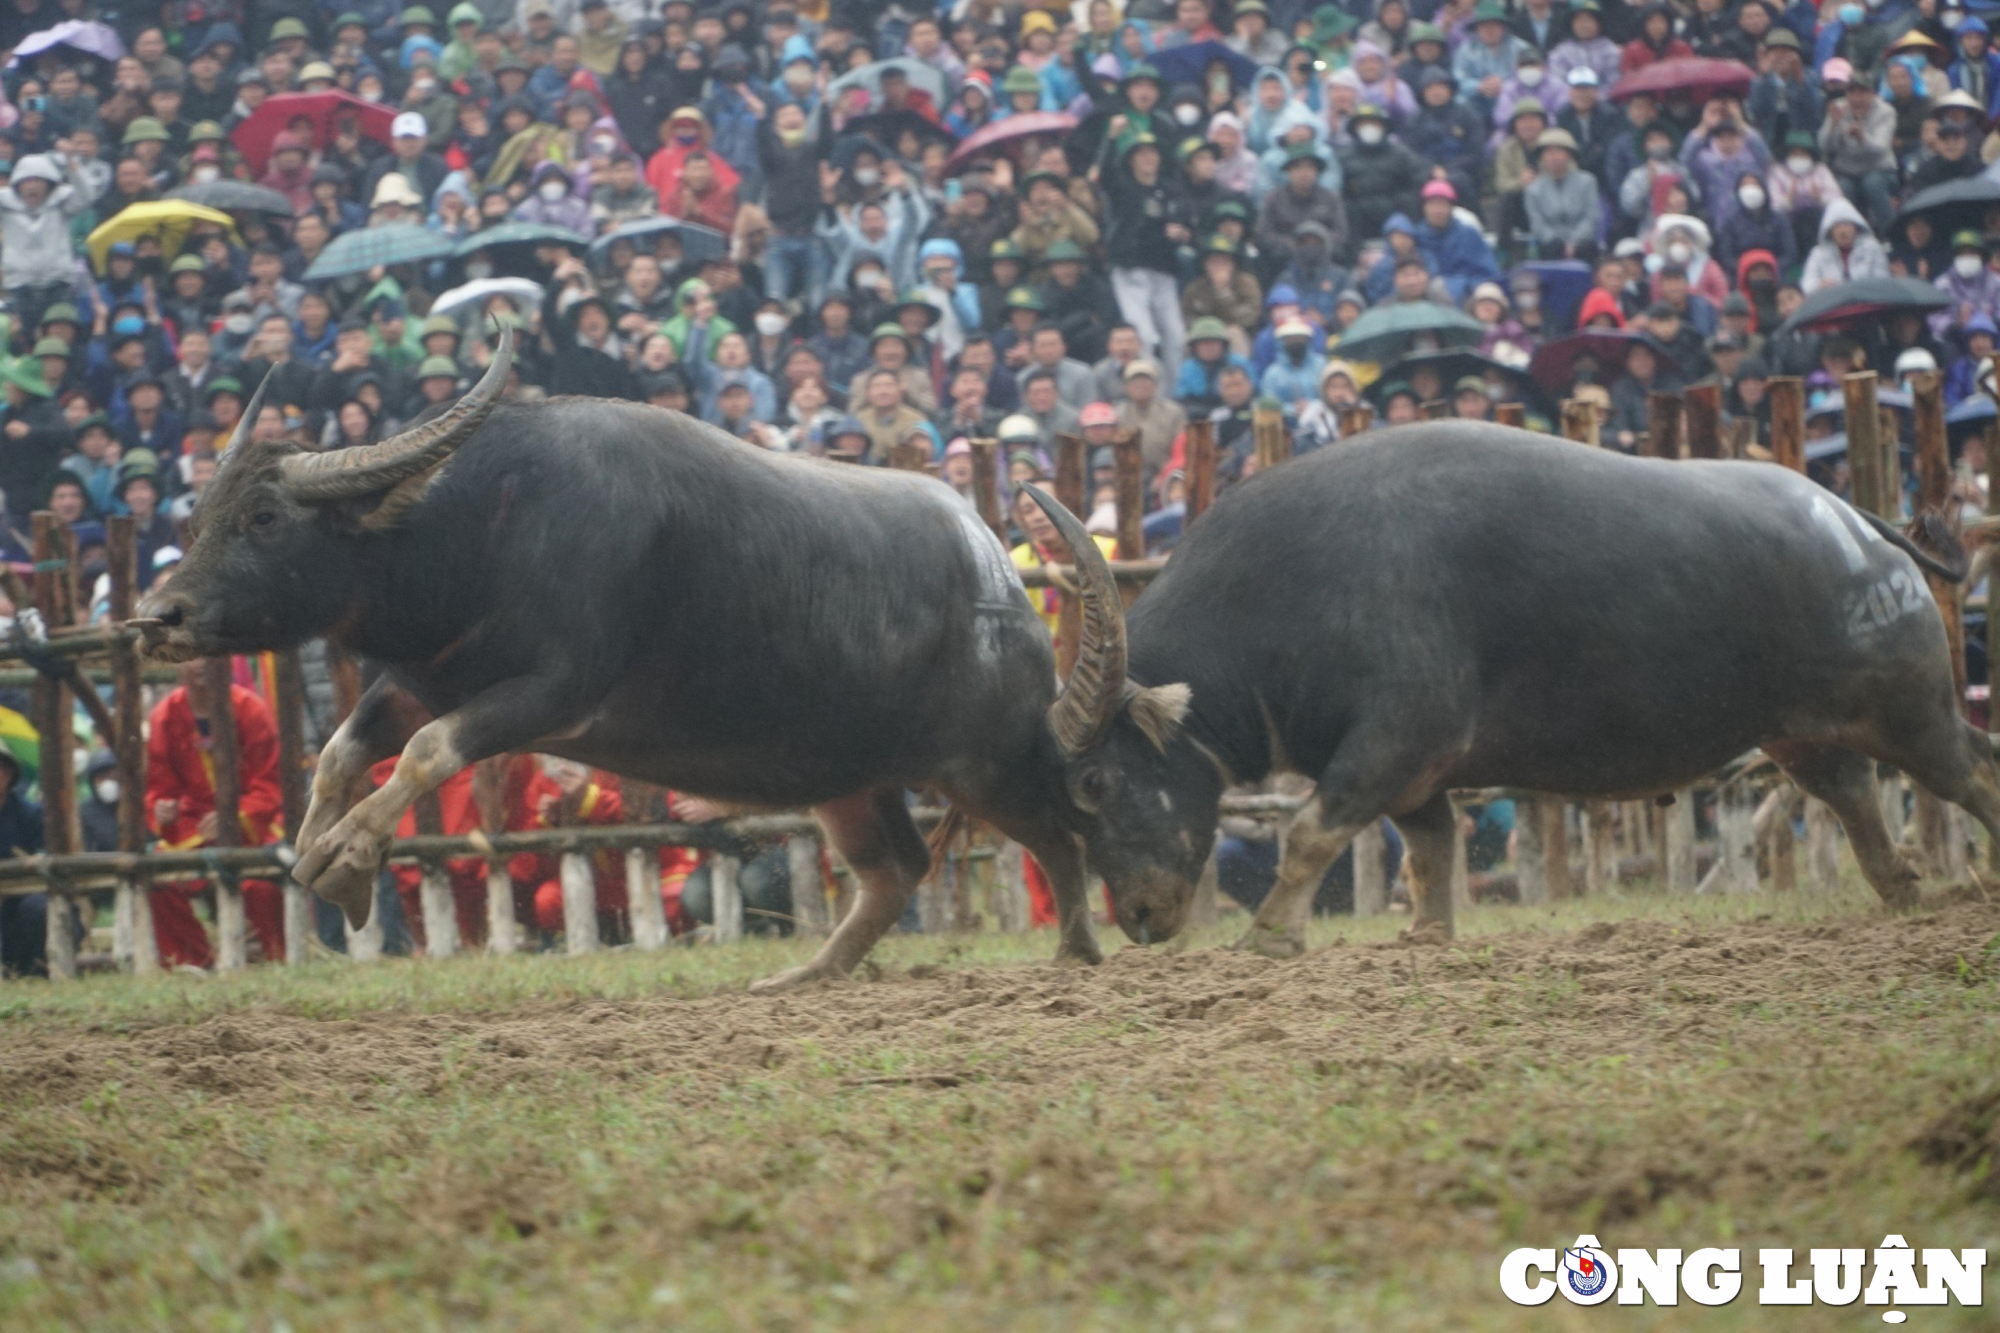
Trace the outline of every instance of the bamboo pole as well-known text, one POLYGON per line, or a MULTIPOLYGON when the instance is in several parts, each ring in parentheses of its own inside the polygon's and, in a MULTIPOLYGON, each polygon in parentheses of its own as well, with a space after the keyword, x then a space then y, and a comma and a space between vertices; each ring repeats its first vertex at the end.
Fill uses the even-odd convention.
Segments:
MULTIPOLYGON (((136 645, 128 638, 109 649, 116 728, 108 740, 117 759, 120 787, 116 818, 120 851, 141 852, 146 844, 143 676, 136 645)), ((148 886, 134 877, 120 877, 114 897, 114 952, 120 964, 142 975, 155 973, 161 968, 148 886)), ((129 514, 108 517, 106 527, 110 588, 108 613, 113 623, 132 619, 138 594, 136 523, 129 514)))
POLYGON ((830 919, 825 888, 821 873, 819 842, 814 836, 802 833, 790 836, 786 841, 788 875, 792 894, 792 911, 796 932, 805 937, 820 937, 829 933, 834 923, 830 919))
POLYGON ((1648 394, 1648 431, 1642 451, 1645 456, 1676 461, 1682 457, 1683 413, 1683 400, 1680 394, 1668 392, 1653 392, 1648 394))
POLYGON ((739 881, 740 863, 733 855, 719 854, 710 859, 713 920, 712 937, 715 943, 728 943, 741 939, 744 929, 744 914, 739 881))
POLYGON ((1008 539, 1007 525, 1000 501, 997 440, 989 439, 975 439, 970 442, 974 459, 973 492, 976 509, 982 519, 1004 546, 1008 539))
MULTIPOLYGON (((208 659, 204 664, 206 690, 209 700, 209 751, 213 775, 216 830, 213 842, 216 847, 231 848, 242 846, 240 762, 240 744, 233 707, 231 662, 227 657, 208 659)), ((239 970, 247 966, 247 926, 240 880, 234 868, 218 865, 212 876, 216 892, 217 964, 219 971, 239 970)))
POLYGON ((1146 554, 1144 531, 1143 462, 1139 433, 1126 429, 1119 433, 1113 444, 1116 484, 1117 557, 1125 562, 1143 560, 1146 554))
POLYGON ((1213 422, 1203 419, 1189 421, 1186 427, 1186 438, 1188 473, 1187 480, 1187 521, 1190 525, 1213 503, 1216 479, 1216 453, 1213 422))
POLYGON ((1888 498, 1888 482, 1883 471, 1877 403, 1877 376, 1872 370, 1848 373, 1842 380, 1847 433, 1850 494, 1856 506, 1884 518, 1892 518, 1888 498))
MULTIPOLYGON (((505 855, 490 851, 485 857, 487 901, 487 953, 495 955, 513 954, 519 947, 519 924, 515 915, 512 881, 505 855)), ((506 779, 511 756, 501 755, 479 761, 474 767, 473 793, 482 839, 490 849, 492 840, 506 833, 506 779)))
POLYGON ((1585 400, 1570 399, 1563 402, 1561 406, 1562 434, 1569 440, 1595 447, 1599 445, 1599 433, 1600 425, 1595 405, 1585 400))
POLYGON ((1780 465, 1801 473, 1805 472, 1804 439, 1804 382, 1799 377, 1775 377, 1768 382, 1767 393, 1771 408, 1771 444, 1774 461, 1780 465))
MULTIPOLYGON (((297 649, 287 649, 274 654, 274 701, 279 743, 279 760, 284 829, 293 838, 302 827, 309 804, 308 760, 305 743, 305 691, 301 661, 297 649)), ((310 891, 287 874, 280 879, 287 964, 299 965, 309 960, 311 940, 316 936, 315 914, 310 891)))
POLYGON ((1421 406, 1420 413, 1423 420, 1431 421, 1452 419, 1453 405, 1449 399, 1438 399, 1425 402, 1421 406))
POLYGON ((1379 819, 1371 821, 1357 833, 1352 844, 1353 894, 1355 916, 1360 917, 1381 915, 1388 910, 1388 886, 1386 874, 1386 838, 1379 819))
POLYGON ((1538 906, 1548 902, 1549 894, 1544 821, 1540 815, 1543 799, 1528 792, 1516 796, 1516 873, 1521 905, 1538 906))
MULTIPOLYGON (((1952 497, 1955 478, 1949 450, 1941 374, 1927 370, 1911 377, 1918 486, 1916 512, 1936 514, 1951 530, 1958 529, 1959 510, 1952 497)), ((1920 787, 1916 793, 1916 811, 1921 844, 1933 868, 1954 880, 1964 876, 1966 839, 1953 807, 1920 787)), ((1927 572, 1924 576, 1944 622, 1953 673, 1955 705, 1962 717, 1965 713, 1967 676, 1961 585, 1927 572)))
POLYGON ((1682 393, 1683 429, 1689 458, 1711 460, 1729 458, 1722 432, 1720 385, 1713 382, 1691 385, 1682 393))
MULTIPOLYGON (((430 857, 420 862, 419 901, 424 934, 424 953, 431 958, 449 958, 457 953, 460 943, 449 865, 444 857, 430 857)), ((434 788, 418 796, 412 807, 417 833, 426 836, 442 836, 444 832, 440 796, 434 788)))
MULTIPOLYGON (((359 666, 354 656, 334 639, 322 640, 325 660, 334 696, 336 726, 345 721, 357 705, 361 690, 359 666)), ((384 929, 381 917, 372 900, 380 894, 377 889, 371 896, 371 908, 367 920, 359 929, 343 921, 348 958, 354 963, 376 962, 383 955, 384 929)))
POLYGON ((1276 466, 1292 456, 1292 438, 1286 429, 1282 409, 1259 407, 1253 409, 1252 430, 1258 470, 1262 471, 1276 466))
POLYGON ((600 944, 596 905, 595 879, 590 855, 578 852, 566 852, 559 857, 559 882, 562 898, 566 952, 571 956, 598 951, 600 944))
MULTIPOLYGON (((635 846, 626 849, 623 868, 627 895, 627 908, 634 948, 643 951, 654 951, 666 947, 669 935, 661 893, 661 869, 658 850, 635 846)), ((622 784, 626 823, 631 824, 649 823, 665 814, 665 792, 651 784, 626 780, 622 784)))
MULTIPOLYGON (((69 689, 59 681, 45 678, 37 681, 32 694, 35 725, 39 735, 39 758, 46 845, 52 855, 74 854, 80 847, 73 767, 73 713, 69 689)), ((74 557, 71 534, 46 510, 32 514, 32 547, 35 565, 32 593, 34 605, 48 628, 68 624, 66 590, 74 557)), ((75 909, 69 898, 52 893, 47 900, 45 948, 48 974, 53 981, 76 977, 75 909)))
POLYGON ((1364 401, 1351 406, 1343 408, 1339 411, 1338 424, 1341 440, 1346 440, 1372 429, 1375 424, 1375 417, 1372 407, 1364 401))
POLYGON ((1518 428, 1525 427, 1525 405, 1518 402, 1502 402, 1495 406, 1495 420, 1497 424, 1518 428))

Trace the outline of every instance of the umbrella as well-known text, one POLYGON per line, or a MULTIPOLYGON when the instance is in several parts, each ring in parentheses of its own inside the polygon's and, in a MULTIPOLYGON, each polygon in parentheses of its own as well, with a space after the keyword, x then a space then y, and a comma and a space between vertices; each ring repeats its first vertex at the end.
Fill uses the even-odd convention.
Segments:
POLYGON ((590 246, 595 261, 603 262, 613 244, 620 240, 631 240, 649 250, 655 237, 665 232, 678 235, 685 261, 698 264, 725 255, 729 247, 729 239, 722 233, 700 224, 688 223, 665 215, 625 224, 598 238, 590 246))
POLYGON ((1608 94, 1613 101, 1622 101, 1642 92, 1660 97, 1682 93, 1694 102, 1701 102, 1717 94, 1744 95, 1756 75, 1750 67, 1738 61, 1697 57, 1679 57, 1656 62, 1619 79, 1608 94))
POLYGON ((1545 343, 1535 352, 1528 371, 1538 385, 1555 397, 1568 397, 1576 380, 1576 363, 1586 356, 1596 359, 1603 371, 1602 380, 1608 381, 1624 371, 1626 360, 1633 346, 1645 343, 1672 361, 1671 357, 1644 335, 1628 331, 1587 330, 1545 343))
POLYGON ((1444 383, 1444 397, 1450 398, 1456 381, 1468 375, 1484 377, 1489 373, 1498 374, 1507 384, 1515 399, 1546 412, 1550 405, 1545 394, 1528 373, 1473 350, 1448 348, 1435 351, 1414 353, 1400 358, 1384 368, 1381 375, 1363 394, 1380 407, 1382 390, 1397 380, 1407 381, 1411 373, 1423 366, 1433 367, 1444 383))
POLYGON ((2000 205, 2000 181, 1983 174, 1949 182, 1922 190, 1907 200, 1895 216, 1895 224, 1899 225, 1916 216, 1927 216, 1938 232, 1948 235, 1959 230, 1982 230, 1987 210, 2000 205))
POLYGON ((285 217, 293 216, 293 205, 284 194, 270 188, 232 180, 218 180, 202 184, 185 185, 170 192, 167 198, 183 200, 218 210, 265 213, 285 217))
POLYGON ((345 116, 354 115, 361 133, 386 145, 392 141, 390 131, 397 112, 393 106, 368 101, 347 92, 332 90, 318 93, 289 93, 270 96, 231 132, 231 140, 242 153, 253 174, 262 174, 270 154, 273 139, 301 119, 310 121, 315 147, 323 149, 334 137, 336 123, 345 116))
POLYGON ((830 105, 838 105, 842 94, 855 87, 865 87, 873 97, 880 97, 882 73, 892 69, 901 70, 911 86, 928 94, 934 106, 942 109, 950 99, 943 72, 922 61, 911 57, 898 57, 867 64, 832 81, 825 90, 824 101, 830 105))
POLYGON ((1522 273, 1534 274, 1540 282, 1540 305, 1545 318, 1556 327, 1573 326, 1574 316, 1594 279, 1590 264, 1575 260, 1526 261, 1516 266, 1507 276, 1509 280, 1522 273))
POLYGON ((972 165, 974 159, 995 149, 1035 135, 1063 135, 1074 129, 1079 123, 1075 116, 1059 112, 1036 112, 1009 116, 985 126, 961 142, 947 161, 944 170, 946 176, 958 175, 972 165))
POLYGON ((513 300, 516 306, 523 311, 538 310, 544 300, 545 290, 542 285, 528 279, 503 277, 482 279, 463 284, 438 296, 429 311, 434 315, 450 314, 463 307, 481 308, 491 296, 505 296, 513 300))
POLYGON ((158 236, 169 258, 177 254, 188 231, 197 222, 215 223, 235 238, 235 224, 228 214, 201 205, 179 200, 157 200, 131 204, 98 226, 86 240, 93 262, 101 271, 111 244, 120 241, 133 241, 145 236, 158 236))
POLYGON ((508 245, 526 245, 561 244, 581 250, 590 245, 590 238, 567 228, 551 224, 511 222, 474 232, 456 245, 452 252, 454 257, 462 259, 478 251, 508 245))
POLYGON ((1946 294, 1922 280, 1909 278, 1880 278, 1852 281, 1822 288, 1811 295, 1780 325, 1773 337, 1781 337, 1793 332, 1828 332, 1852 329, 1888 314, 1929 312, 1947 307, 1951 300, 1946 294))
POLYGON ((102 23, 70 19, 24 38, 16 47, 9 68, 18 67, 29 58, 57 46, 66 45, 109 62, 115 62, 125 54, 125 49, 115 30, 102 23))
POLYGON ((21 714, 11 709, 0 707, 0 747, 23 771, 25 775, 31 777, 39 772, 40 749, 38 732, 21 714))
POLYGON ((1472 347, 1482 340, 1487 327, 1453 308, 1427 301, 1382 305, 1366 312, 1342 334, 1336 353, 1344 359, 1383 362, 1407 351, 1419 335, 1431 334, 1447 347, 1472 347))
POLYGON ((1181 84, 1205 85, 1204 75, 1211 64, 1219 60, 1228 67, 1234 89, 1247 88, 1259 70, 1256 63, 1216 39, 1172 47, 1151 53, 1149 61, 1169 87, 1181 84))
POLYGON ((1950 443, 1955 447, 1961 444, 1966 437, 1978 433, 1983 426, 2000 415, 1993 398, 1984 393, 1978 393, 1967 397, 1947 412, 1946 421, 1950 443))
POLYGON ((953 141, 950 132, 913 110, 907 108, 898 110, 884 110, 856 117, 845 124, 842 134, 863 134, 885 145, 894 145, 905 132, 916 133, 920 142, 933 139, 948 145, 953 141))
POLYGON ((447 237, 419 225, 400 223, 365 228, 345 233, 330 242, 302 276, 308 281, 329 280, 366 272, 377 266, 418 263, 446 257, 452 253, 453 242, 447 237))

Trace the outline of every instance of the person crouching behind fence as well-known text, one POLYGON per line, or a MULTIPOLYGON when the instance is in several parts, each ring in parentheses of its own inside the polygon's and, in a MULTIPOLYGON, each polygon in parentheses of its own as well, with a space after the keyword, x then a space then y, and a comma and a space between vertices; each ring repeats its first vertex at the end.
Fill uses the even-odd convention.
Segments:
MULTIPOLYGON (((196 660, 178 667, 178 686, 152 710, 148 727, 145 807, 159 850, 188 850, 216 845, 218 832, 211 722, 214 704, 206 678, 207 662, 196 660)), ((243 846, 270 845, 283 837, 277 729, 266 703, 251 690, 232 684, 229 695, 235 720, 240 820, 243 846)), ((192 909, 192 898, 206 888, 206 880, 156 885, 149 898, 162 963, 207 968, 216 962, 211 940, 192 909)), ((284 958, 282 893, 272 880, 244 879, 241 884, 246 917, 267 960, 284 958)))
MULTIPOLYGON (((615 779, 577 763, 552 756, 541 757, 542 772, 554 789, 539 795, 538 827, 613 826, 624 822, 624 803, 615 779)), ((608 944, 630 938, 623 849, 601 849, 590 854, 600 939, 608 944)), ((546 943, 564 930, 565 916, 559 857, 548 853, 541 858, 543 878, 533 893, 534 920, 546 943)))
MULTIPOLYGON (((514 832, 543 827, 540 816, 547 803, 561 796, 559 787, 543 773, 534 756, 516 755, 507 758, 501 804, 504 831, 514 832)), ((403 813, 395 837, 408 838, 424 832, 463 837, 483 828, 475 767, 465 767, 437 789, 440 827, 424 828, 415 805, 403 813)), ((488 938, 487 895, 487 861, 478 857, 459 857, 447 861, 459 938, 463 947, 481 948, 488 938)), ((422 866, 404 863, 391 866, 407 927, 419 949, 428 947, 421 901, 422 866)), ((515 885, 538 885, 540 862, 535 853, 525 851, 507 859, 510 882, 515 885)), ((376 787, 387 781, 400 759, 384 759, 370 773, 376 787)))

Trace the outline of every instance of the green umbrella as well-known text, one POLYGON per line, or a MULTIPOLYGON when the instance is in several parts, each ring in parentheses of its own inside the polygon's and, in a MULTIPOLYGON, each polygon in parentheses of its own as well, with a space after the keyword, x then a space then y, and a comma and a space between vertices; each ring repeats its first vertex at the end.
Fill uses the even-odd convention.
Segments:
POLYGON ((1484 325, 1453 308, 1428 301, 1394 303, 1369 310, 1342 334, 1336 350, 1343 359, 1385 362, 1410 350, 1421 335, 1433 336, 1441 348, 1476 347, 1487 331, 1484 325))
POLYGON ((454 248, 451 239, 419 225, 398 223, 370 227, 345 233, 328 244, 303 275, 307 281, 329 280, 366 272, 377 266, 420 263, 449 256, 454 248))
POLYGON ((511 222, 477 231, 457 244, 452 253, 459 259, 481 250, 509 244, 559 244, 583 250, 591 244, 590 238, 570 229, 556 225, 525 222, 511 222))

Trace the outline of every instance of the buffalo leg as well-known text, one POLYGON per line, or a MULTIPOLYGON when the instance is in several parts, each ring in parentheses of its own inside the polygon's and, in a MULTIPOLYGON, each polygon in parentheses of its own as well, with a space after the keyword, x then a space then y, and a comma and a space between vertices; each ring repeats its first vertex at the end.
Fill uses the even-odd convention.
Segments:
POLYGON ((389 781, 349 809, 327 833, 302 850, 293 878, 341 907, 355 929, 365 925, 372 905, 375 878, 400 816, 418 796, 432 790, 468 764, 505 751, 531 748, 539 739, 564 732, 574 723, 579 701, 597 697, 571 681, 540 677, 521 677, 495 685, 456 710, 417 729, 405 747, 389 781))
POLYGON ((1872 760, 1852 750, 1820 742, 1769 742, 1762 748, 1809 794, 1825 802, 1842 825, 1865 877, 1887 906, 1901 909, 1916 905, 1918 874, 1901 858, 1889 836, 1876 797, 1872 760))
POLYGON ((1416 942, 1445 942, 1454 934, 1453 868, 1459 840, 1456 813, 1447 792, 1440 790, 1413 812, 1393 818, 1406 843, 1413 918, 1403 936, 1416 942))
POLYGON ((853 907, 810 962, 754 983, 752 990, 769 991, 847 975, 901 916, 911 893, 929 867, 929 851, 909 814, 900 789, 878 789, 819 806, 814 812, 832 844, 861 884, 853 907))
POLYGON ((1059 934, 1056 962, 1095 965, 1104 957, 1095 937, 1088 897, 1088 878, 1082 850, 1076 838, 1056 823, 1045 807, 1020 809, 1020 802, 995 800, 989 792, 950 792, 952 804, 995 827, 1003 836, 1021 845, 1034 857, 1047 879, 1056 904, 1059 934))
POLYGON ((1992 745, 1985 734, 1956 716, 1950 716, 1946 726, 1935 728, 1935 736, 1899 734, 1895 754, 1882 756, 1910 775, 1917 783, 1939 799, 1959 805, 1979 821, 1989 834, 1989 866, 2000 869, 2000 766, 1996 766, 1992 745))
POLYGON ((292 831, 294 846, 303 853, 368 793, 367 773, 374 764, 399 752, 427 717, 414 699, 384 675, 368 688, 322 750, 315 771, 308 810, 300 828, 292 831))
POLYGON ((1275 882, 1248 929, 1234 947, 1275 958, 1293 958, 1305 952, 1306 925, 1314 895, 1328 869, 1354 836, 1380 813, 1377 809, 1366 809, 1332 790, 1321 790, 1305 803, 1286 827, 1275 882))

